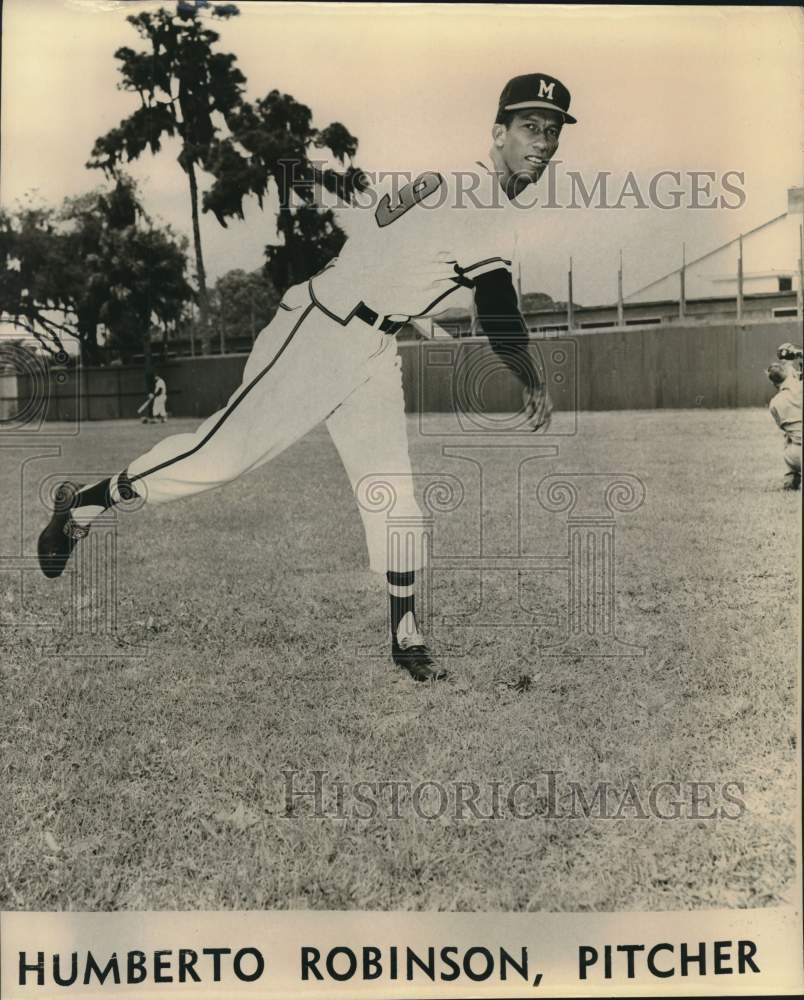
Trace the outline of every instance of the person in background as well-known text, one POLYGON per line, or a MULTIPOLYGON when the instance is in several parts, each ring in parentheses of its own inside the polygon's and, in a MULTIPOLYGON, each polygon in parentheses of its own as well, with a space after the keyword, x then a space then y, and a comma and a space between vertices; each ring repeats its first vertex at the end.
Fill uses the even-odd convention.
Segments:
POLYGON ((162 423, 166 422, 167 416, 166 404, 167 392, 165 380, 157 374, 154 378, 153 400, 152 404, 151 413, 152 419, 162 423))
POLYGON ((770 412, 785 438, 783 456, 787 469, 782 487, 786 490, 799 490, 801 481, 801 465, 802 383, 797 370, 790 360, 784 360, 772 363, 767 370, 768 377, 778 390, 769 403, 770 412))

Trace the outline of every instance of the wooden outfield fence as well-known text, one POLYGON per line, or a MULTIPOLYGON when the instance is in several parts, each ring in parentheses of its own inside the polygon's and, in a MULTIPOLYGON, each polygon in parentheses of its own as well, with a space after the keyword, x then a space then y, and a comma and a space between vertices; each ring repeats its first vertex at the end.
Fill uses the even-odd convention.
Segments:
MULTIPOLYGON (((748 324, 654 326, 562 334, 560 338, 533 339, 546 363, 556 409, 598 410, 765 406, 772 392, 764 372, 781 342, 800 341, 801 332, 796 321, 771 320, 748 324)), ((484 338, 400 343, 408 412, 448 412, 467 405, 491 412, 513 411, 521 407, 519 383, 499 366, 484 338)), ((76 420, 133 419, 147 392, 142 366, 71 369, 48 381, 46 420, 76 420)), ((173 359, 155 366, 168 384, 168 411, 175 417, 205 417, 224 405, 238 385, 246 362, 246 354, 173 359)), ((31 390, 23 373, 17 380, 20 408, 31 390)), ((282 366, 277 365, 271 377, 283 378, 282 366)))

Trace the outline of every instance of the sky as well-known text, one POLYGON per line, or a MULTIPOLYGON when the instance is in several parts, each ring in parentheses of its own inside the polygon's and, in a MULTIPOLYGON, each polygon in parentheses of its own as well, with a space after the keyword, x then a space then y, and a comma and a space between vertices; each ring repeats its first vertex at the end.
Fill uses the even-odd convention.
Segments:
MULTIPOLYGON (((579 171, 591 183, 597 171, 609 171, 614 203, 631 170, 646 201, 651 176, 661 170, 680 171, 689 202, 689 171, 714 171, 713 193, 725 193, 719 179, 729 170, 743 173, 744 202, 740 208, 634 208, 635 198, 622 199, 623 208, 533 208, 522 240, 523 289, 566 299, 566 270, 573 257, 575 301, 589 305, 615 300, 618 254, 622 248, 626 295, 678 266, 684 243, 688 260, 785 211, 787 187, 804 184, 804 16, 798 8, 651 7, 395 4, 276 4, 251 1, 239 4, 242 16, 218 25, 220 50, 234 52, 253 100, 276 88, 311 106, 318 127, 338 119, 359 137, 357 164, 369 170, 466 169, 487 154, 498 95, 509 76, 536 71, 558 77, 570 88, 577 125, 565 127, 558 153, 559 200, 568 201, 565 170, 579 171)), ((107 0, 5 0, 3 4, 0 203, 7 208, 31 191, 50 204, 101 184, 102 174, 85 168, 94 140, 137 108, 137 96, 116 89, 120 76, 112 53, 121 45, 140 46, 125 16, 161 4, 107 0)), ((209 214, 201 222, 207 271, 212 280, 234 266, 251 270, 263 264, 263 246, 275 239, 274 205, 247 204, 246 218, 223 229, 209 214)), ((147 153, 130 166, 149 213, 190 236, 189 192, 172 144, 155 157, 147 153)))

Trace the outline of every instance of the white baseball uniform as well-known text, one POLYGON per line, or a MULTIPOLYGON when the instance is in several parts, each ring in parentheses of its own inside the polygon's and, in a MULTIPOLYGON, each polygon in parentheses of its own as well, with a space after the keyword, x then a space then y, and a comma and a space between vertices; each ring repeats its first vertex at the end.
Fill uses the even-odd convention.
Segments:
POLYGON ((769 409, 777 425, 784 434, 785 440, 783 456, 787 469, 784 479, 786 484, 795 485, 800 481, 801 471, 802 427, 802 384, 796 373, 792 374, 779 385, 778 393, 769 402, 769 409))
POLYGON ((170 436, 128 465, 127 474, 134 488, 151 503, 162 503, 218 487, 271 460, 324 419, 356 494, 366 534, 371 568, 378 572, 415 570, 426 561, 421 537, 422 514, 415 497, 409 457, 400 361, 393 336, 397 319, 435 314, 455 301, 448 297, 486 271, 511 267, 517 220, 524 213, 509 205, 494 177, 480 166, 481 188, 458 204, 459 190, 469 175, 427 173, 403 187, 390 178, 362 199, 365 204, 340 214, 349 235, 340 256, 312 280, 288 289, 272 322, 259 334, 245 368, 242 382, 225 407, 205 420, 195 432, 170 436), (396 497, 391 516, 408 519, 408 545, 396 556, 389 555, 387 523, 389 489, 396 497))
POLYGON ((154 395, 151 412, 153 418, 167 419, 166 403, 167 397, 167 388, 164 379, 159 376, 155 376, 154 395))

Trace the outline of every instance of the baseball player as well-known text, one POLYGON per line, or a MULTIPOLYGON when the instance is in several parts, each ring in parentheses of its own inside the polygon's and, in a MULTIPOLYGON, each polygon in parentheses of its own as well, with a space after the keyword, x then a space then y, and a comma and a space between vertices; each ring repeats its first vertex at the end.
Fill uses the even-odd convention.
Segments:
POLYGON ((288 289, 272 322, 259 335, 245 367, 242 383, 224 408, 205 420, 195 432, 169 436, 106 480, 78 488, 61 484, 52 518, 38 540, 40 566, 47 577, 60 576, 76 543, 87 534, 95 517, 123 500, 137 496, 158 505, 219 487, 271 460, 324 420, 358 499, 372 570, 386 575, 389 593, 391 658, 417 681, 439 680, 447 674, 436 666, 416 623, 414 596, 415 574, 425 563, 421 513, 413 491, 400 365, 393 336, 408 317, 426 317, 445 309, 445 300, 460 288, 472 289, 479 323, 498 359, 521 381, 524 418, 534 430, 548 427, 551 409, 541 365, 532 358, 511 275, 516 230, 526 215, 516 198, 538 181, 557 149, 562 126, 576 121, 569 113, 570 93, 560 81, 540 72, 514 78, 502 90, 488 157, 471 171, 454 174, 432 170, 400 185, 398 177, 388 177, 373 190, 370 202, 345 210, 348 238, 339 257, 309 281, 288 289), (393 517, 405 519, 404 535, 388 541, 386 505, 364 501, 393 492, 393 517), (476 181, 473 198, 464 196, 467 175, 476 181))
POLYGON ((154 377, 153 400, 151 414, 153 419, 163 423, 167 420, 167 412, 166 408, 167 394, 167 389, 165 380, 157 374, 154 377))
POLYGON ((768 405, 770 412, 785 438, 783 456, 787 469, 782 487, 786 490, 799 490, 801 481, 802 409, 802 383, 798 373, 790 361, 782 361, 771 364, 767 370, 768 378, 779 389, 768 405))
POLYGON ((154 422, 158 421, 162 423, 166 422, 167 416, 166 405, 167 393, 165 381, 158 374, 154 376, 154 385, 153 389, 142 406, 138 409, 138 413, 146 412, 142 419, 142 423, 154 422))

